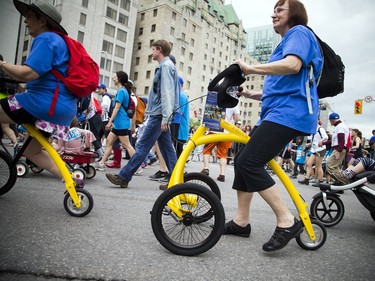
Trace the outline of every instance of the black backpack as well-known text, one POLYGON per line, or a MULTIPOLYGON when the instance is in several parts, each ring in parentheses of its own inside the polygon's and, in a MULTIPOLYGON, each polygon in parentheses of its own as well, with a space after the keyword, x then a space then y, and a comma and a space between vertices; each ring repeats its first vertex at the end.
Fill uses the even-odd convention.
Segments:
POLYGON ((333 97, 344 92, 344 81, 345 67, 342 61, 340 56, 335 53, 330 46, 319 38, 310 27, 306 27, 312 31, 316 38, 320 46, 321 51, 323 56, 323 67, 317 83, 317 89, 318 95, 320 99, 328 97, 333 97))

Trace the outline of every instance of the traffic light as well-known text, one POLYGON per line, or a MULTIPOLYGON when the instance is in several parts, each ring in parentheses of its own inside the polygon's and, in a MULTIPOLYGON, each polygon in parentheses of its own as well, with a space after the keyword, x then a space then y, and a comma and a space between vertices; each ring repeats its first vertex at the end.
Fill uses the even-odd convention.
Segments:
POLYGON ((356 100, 355 103, 354 114, 362 114, 362 105, 363 101, 361 100, 356 100))

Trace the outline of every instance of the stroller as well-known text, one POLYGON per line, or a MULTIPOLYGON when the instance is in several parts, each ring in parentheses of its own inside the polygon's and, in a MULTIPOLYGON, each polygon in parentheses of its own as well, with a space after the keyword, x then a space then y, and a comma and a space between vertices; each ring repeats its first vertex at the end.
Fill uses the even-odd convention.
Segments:
POLYGON ((321 192, 315 195, 310 207, 310 214, 322 223, 324 226, 329 227, 336 225, 342 220, 345 210, 344 205, 338 194, 331 191, 337 191, 352 190, 360 202, 369 212, 375 222, 375 171, 366 171, 355 176, 350 184, 340 185, 320 184, 319 187, 321 192))

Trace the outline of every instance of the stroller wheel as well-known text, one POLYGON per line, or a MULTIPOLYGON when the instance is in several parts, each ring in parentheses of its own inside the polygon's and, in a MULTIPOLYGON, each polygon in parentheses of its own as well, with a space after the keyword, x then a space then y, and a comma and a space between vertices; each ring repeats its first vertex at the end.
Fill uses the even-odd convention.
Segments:
POLYGON ((89 179, 94 178, 96 174, 96 170, 92 165, 88 165, 86 168, 86 175, 87 179, 89 179))
POLYGON ((73 177, 78 179, 85 180, 86 178, 86 172, 81 168, 77 168, 73 170, 73 177))
POLYGON ((315 197, 311 204, 310 209, 310 214, 324 225, 324 226, 329 227, 333 226, 339 223, 342 219, 344 215, 345 211, 344 205, 342 201, 336 196, 327 193, 327 206, 325 205, 323 200, 323 196, 319 196, 315 197))
POLYGON ((29 168, 27 164, 23 162, 19 162, 16 164, 17 172, 17 176, 20 177, 25 177, 27 176, 29 172, 29 168))

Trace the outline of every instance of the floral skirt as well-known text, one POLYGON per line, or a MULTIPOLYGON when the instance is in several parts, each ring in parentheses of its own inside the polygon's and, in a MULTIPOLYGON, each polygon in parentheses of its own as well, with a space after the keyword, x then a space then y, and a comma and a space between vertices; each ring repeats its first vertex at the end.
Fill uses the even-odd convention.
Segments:
MULTIPOLYGON (((52 137, 66 141, 68 140, 69 132, 70 127, 61 125, 54 124, 50 122, 38 119, 35 123, 35 127, 50 134, 51 134, 52 137)), ((8 101, 9 107, 11 111, 17 110, 22 108, 22 106, 17 100, 14 95, 8 97, 8 101)))

